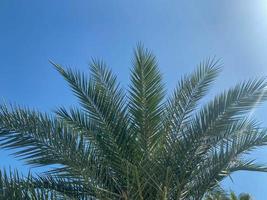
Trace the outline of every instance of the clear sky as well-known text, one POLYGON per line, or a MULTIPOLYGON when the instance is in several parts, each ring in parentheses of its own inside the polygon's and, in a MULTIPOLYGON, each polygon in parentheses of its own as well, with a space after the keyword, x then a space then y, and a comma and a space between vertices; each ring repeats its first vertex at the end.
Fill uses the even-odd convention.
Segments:
MULTIPOLYGON (((91 57, 103 58, 113 70, 126 88, 129 82, 129 73, 133 49, 137 42, 141 41, 156 54, 169 91, 175 86, 179 77, 192 71, 198 62, 210 56, 215 56, 222 58, 224 66, 221 75, 213 89, 211 94, 217 93, 241 80, 251 77, 267 76, 267 0, 222 0, 218 1, 210 0, 131 0, 45 0, 0 0, 0 98, 15 103, 39 109, 49 113, 59 105, 72 105, 77 103, 63 80, 47 61, 50 59, 65 66, 69 66, 86 71, 91 57)), ((267 195, 267 174, 242 172, 233 175, 234 184, 228 180, 224 181, 224 186, 238 192, 249 192, 258 200, 264 200, 267 195)), ((25 172, 28 168, 8 155, 10 151, 0 151, 0 167, 16 167, 25 172)), ((251 155, 261 161, 267 163, 267 147, 251 155)), ((254 113, 267 126, 267 120, 265 116, 267 103, 254 113)))

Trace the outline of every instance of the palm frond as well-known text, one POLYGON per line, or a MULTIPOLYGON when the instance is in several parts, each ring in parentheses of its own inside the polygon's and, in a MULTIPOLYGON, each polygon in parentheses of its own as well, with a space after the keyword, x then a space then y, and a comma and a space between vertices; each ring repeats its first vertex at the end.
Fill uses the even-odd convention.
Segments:
POLYGON ((13 171, 14 172, 10 171, 8 174, 6 170, 2 171, 0 171, 0 197, 1 199, 12 200, 18 200, 22 199, 29 200, 58 200, 63 199, 70 200, 74 199, 70 197, 63 193, 61 193, 51 188, 44 187, 44 184, 42 183, 37 186, 31 174, 30 174, 26 177, 22 177, 18 172, 17 170, 13 171))
POLYGON ((193 179, 197 178, 199 181, 193 180, 191 183, 195 184, 192 190, 198 192, 197 196, 203 196, 206 190, 212 187, 218 183, 235 170, 242 170, 242 164, 243 164, 243 171, 247 166, 247 169, 258 171, 265 171, 267 166, 257 166, 250 162, 250 163, 240 163, 239 157, 244 154, 252 150, 257 147, 262 146, 267 144, 267 139, 266 130, 251 130, 243 134, 237 136, 231 140, 223 143, 221 145, 219 148, 215 149, 212 155, 208 157, 194 169, 191 178, 193 179))
POLYGON ((264 164, 256 163, 255 160, 251 160, 241 159, 234 162, 235 163, 230 164, 229 171, 231 173, 238 171, 246 171, 263 172, 267 172, 267 166, 264 164))
POLYGON ((142 45, 138 45, 135 54, 133 61, 133 68, 131 74, 130 99, 129 98, 130 113, 132 117, 132 123, 133 125, 132 130, 140 142, 140 147, 145 154, 149 154, 149 153, 156 143, 157 139, 156 139, 160 134, 159 130, 161 129, 160 124, 161 116, 163 111, 163 107, 162 102, 164 95, 164 91, 162 81, 162 76, 159 71, 155 57, 146 49, 142 45))
POLYGON ((173 149, 177 149, 175 146, 180 146, 177 151, 180 151, 179 155, 181 155, 187 160, 184 165, 189 173, 193 171, 187 167, 194 166, 201 161, 212 146, 220 141, 231 139, 231 137, 244 129, 245 130, 251 126, 254 126, 254 122, 247 122, 247 119, 244 120, 244 115, 257 105, 266 100, 267 96, 266 83, 264 79, 254 80, 242 83, 218 96, 212 101, 202 108, 200 111, 191 122, 190 126, 188 126, 186 130, 181 133, 183 137, 174 145, 173 149), (181 146, 183 150, 178 150, 181 146), (221 137, 226 136, 228 137, 221 137))
POLYGON ((27 163, 36 166, 47 166, 57 164, 61 166, 67 166, 70 174, 80 176, 82 171, 87 168, 87 166, 90 162, 91 149, 88 143, 84 138, 74 134, 72 129, 67 127, 59 121, 35 111, 18 107, 14 107, 0 106, 0 123, 1 147, 7 149, 16 149, 16 151, 12 154, 19 158, 27 161, 27 163))
POLYGON ((176 138, 180 133, 182 128, 187 127, 186 122, 190 121, 190 115, 194 110, 196 108, 197 104, 201 98, 205 95, 209 88, 211 84, 217 76, 220 69, 218 62, 219 60, 209 59, 204 62, 200 63, 196 71, 189 75, 181 79, 171 98, 168 101, 168 105, 166 109, 167 119, 166 125, 171 129, 172 134, 176 134, 176 138))

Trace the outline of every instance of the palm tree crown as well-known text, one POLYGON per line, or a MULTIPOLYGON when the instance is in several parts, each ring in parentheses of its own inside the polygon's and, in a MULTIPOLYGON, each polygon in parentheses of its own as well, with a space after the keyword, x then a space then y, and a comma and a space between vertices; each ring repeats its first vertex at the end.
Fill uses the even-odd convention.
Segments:
POLYGON ((0 181, 0 197, 4 199, 93 199, 152 200, 156 199, 169 200, 200 200, 209 191, 218 186, 221 180, 237 170, 260 171, 267 172, 266 166, 257 164, 252 160, 247 160, 243 155, 257 147, 266 145, 267 141, 266 129, 260 128, 258 123, 248 114, 254 107, 267 99, 267 82, 263 79, 256 79, 243 82, 217 96, 205 105, 200 106, 199 101, 204 97, 220 70, 218 62, 212 59, 202 62, 192 74, 183 77, 170 97, 166 97, 162 76, 158 68, 156 60, 151 52, 138 45, 135 51, 131 73, 131 85, 126 93, 118 83, 117 79, 101 60, 93 60, 90 66, 90 76, 75 70, 62 68, 59 64, 52 64, 66 80, 79 101, 80 106, 67 109, 63 107, 57 109, 54 115, 45 114, 24 107, 1 105, 0 110, 0 127, 1 147, 7 149, 16 149, 14 155, 24 160, 32 166, 57 166, 43 174, 21 177, 17 172, 9 174, 2 171, 0 181))

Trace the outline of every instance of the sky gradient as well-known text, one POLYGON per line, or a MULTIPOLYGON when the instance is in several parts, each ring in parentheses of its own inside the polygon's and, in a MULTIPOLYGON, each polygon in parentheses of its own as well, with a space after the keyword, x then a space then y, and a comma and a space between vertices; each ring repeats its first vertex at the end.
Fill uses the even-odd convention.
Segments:
MULTIPOLYGON (((133 1, 123 0, 63 0, 48 0, 44 1, 32 0, 0 0, 0 98, 8 102, 15 103, 38 109, 45 112, 51 112, 61 105, 67 106, 77 103, 64 81, 47 60, 51 60, 64 66, 73 67, 87 72, 91 57, 102 58, 113 70, 126 89, 129 83, 129 74, 133 49, 138 42, 142 42, 155 53, 167 87, 170 92, 184 73, 190 73, 201 60, 215 55, 222 59, 223 69, 208 98, 242 80, 267 75, 267 0, 237 0, 233 1, 227 0, 214 1, 210 0, 195 1, 189 0, 137 0, 133 1)), ((225 188, 230 188, 237 192, 249 192, 258 200, 264 200, 267 195, 267 174, 242 172, 233 175, 234 184, 227 179, 223 184, 225 188)), ((0 167, 8 167, 17 168, 25 172, 29 169, 9 155, 10 151, 0 151, 0 167)), ((254 113, 263 124, 267 125, 266 115, 267 103, 254 113)), ((267 163, 267 148, 255 151, 252 155, 262 162, 267 163)))

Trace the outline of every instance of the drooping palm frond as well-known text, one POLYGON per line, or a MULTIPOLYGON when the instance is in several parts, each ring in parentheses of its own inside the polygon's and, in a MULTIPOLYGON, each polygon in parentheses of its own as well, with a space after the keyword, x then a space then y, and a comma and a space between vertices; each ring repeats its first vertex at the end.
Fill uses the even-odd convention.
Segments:
POLYGON ((8 172, 9 174, 4 170, 0 172, 0 199, 11 200, 19 200, 23 199, 28 200, 58 200, 62 199, 69 200, 73 200, 82 197, 82 193, 77 188, 74 184, 60 180, 51 178, 53 177, 47 178, 33 178, 31 174, 28 174, 27 177, 20 176, 17 170, 8 172))
POLYGON ((1 128, 0 132, 2 137, 1 144, 2 148, 10 149, 21 148, 14 153, 15 156, 25 160, 30 164, 37 166, 43 166, 47 165, 60 164, 64 165, 73 163, 76 167, 81 166, 82 156, 86 156, 86 143, 82 138, 72 134, 71 129, 63 125, 63 123, 57 120, 51 118, 47 115, 42 114, 38 112, 13 106, 9 109, 5 106, 1 106, 0 110, 1 128), (76 160, 76 162, 72 161, 76 160))
MULTIPOLYGON (((25 195, 47 194, 50 199, 53 195, 57 195, 57 199, 62 197, 72 199, 93 199, 152 200, 157 199, 168 200, 201 200, 209 191, 214 190, 223 179, 236 171, 242 170, 263 172, 267 172, 267 166, 258 164, 253 160, 248 160, 244 155, 256 148, 267 144, 267 130, 260 127, 259 123, 248 114, 254 107, 267 100, 267 81, 263 79, 250 80, 239 84, 231 89, 225 91, 204 105, 200 105, 200 100, 206 95, 208 90, 220 71, 220 63, 213 58, 201 63, 193 73, 182 78, 174 92, 169 98, 165 96, 164 84, 154 55, 142 46, 138 45, 133 58, 131 76, 131 83, 128 93, 124 91, 118 82, 116 77, 103 61, 94 59, 90 65, 88 76, 84 73, 70 69, 66 69, 57 64, 52 63, 68 83, 80 103, 79 107, 69 108, 61 107, 56 110, 55 115, 48 115, 26 108, 2 105, 0 109, 0 147, 7 149, 14 149, 14 155, 29 164, 35 166, 57 166, 52 169, 48 168, 44 175, 30 178, 15 176, 2 175, 2 191, 6 195, 10 190, 18 199, 25 195), (14 185, 20 186, 15 189, 14 185)), ((45 197, 35 197, 41 199, 45 197)))

